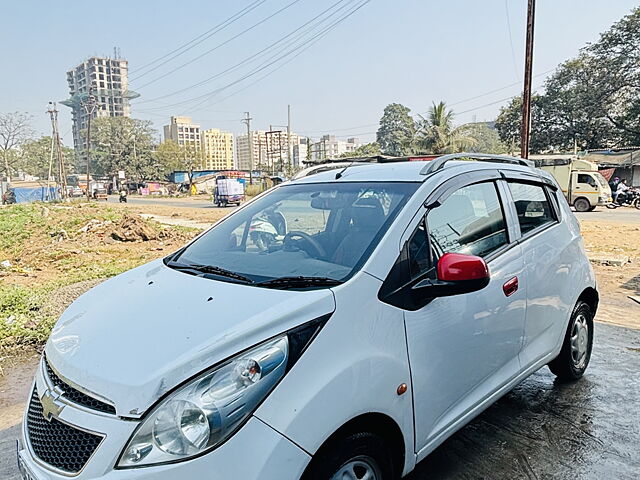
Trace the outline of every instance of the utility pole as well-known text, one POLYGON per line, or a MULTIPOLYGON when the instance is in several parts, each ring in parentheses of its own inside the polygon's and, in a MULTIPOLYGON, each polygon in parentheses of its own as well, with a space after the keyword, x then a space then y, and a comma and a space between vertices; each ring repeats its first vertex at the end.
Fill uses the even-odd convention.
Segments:
POLYGON ((247 128, 247 138, 249 158, 250 178, 250 185, 254 184, 253 183, 253 144, 251 132, 251 121, 252 119, 249 112, 245 112, 245 118, 241 121, 246 124, 247 128))
POLYGON ((535 5, 535 0, 528 0, 527 28, 526 39, 525 61, 524 86, 522 112, 521 137, 521 157, 525 159, 529 158, 529 145, 531 122, 531 99, 532 77, 533 57, 534 35, 535 5))
POLYGON ((95 96, 93 94, 93 88, 91 85, 89 89, 88 97, 83 100, 81 104, 85 111, 88 117, 87 120, 86 147, 86 183, 87 181, 86 191, 87 201, 90 201, 90 161, 91 139, 91 118, 97 107, 95 96))
POLYGON ((289 105, 287 110, 288 114, 287 129, 287 135, 288 155, 288 162, 291 168, 293 165, 293 151, 291 133, 291 105, 289 105))
POLYGON ((57 153, 57 169, 58 185, 60 189, 60 195, 61 199, 66 198, 66 173, 64 163, 64 155, 62 150, 61 141, 59 133, 57 104, 54 102, 49 102, 48 112, 51 118, 52 128, 52 145, 51 158, 49 170, 49 178, 47 184, 47 189, 49 189, 49 180, 51 176, 53 157, 53 149, 54 143, 57 153))

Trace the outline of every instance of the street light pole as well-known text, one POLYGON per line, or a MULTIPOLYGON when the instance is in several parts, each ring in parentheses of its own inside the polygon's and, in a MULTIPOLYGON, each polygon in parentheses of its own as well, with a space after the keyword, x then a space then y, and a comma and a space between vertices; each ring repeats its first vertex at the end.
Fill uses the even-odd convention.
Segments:
POLYGON ((534 36, 535 4, 535 0, 528 0, 527 28, 526 41, 525 61, 524 86, 522 112, 521 137, 521 157, 525 159, 529 158, 529 145, 531 122, 531 99, 532 77, 533 56, 534 36))

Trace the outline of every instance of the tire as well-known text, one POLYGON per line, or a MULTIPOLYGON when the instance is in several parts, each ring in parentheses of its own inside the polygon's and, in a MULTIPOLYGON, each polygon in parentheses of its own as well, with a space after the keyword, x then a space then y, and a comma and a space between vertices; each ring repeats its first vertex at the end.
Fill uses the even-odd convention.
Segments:
POLYGON ((588 212, 591 207, 591 205, 589 201, 585 198, 579 198, 574 202, 574 206, 577 212, 588 212))
POLYGON ((344 438, 331 443, 321 448, 313 458, 302 476, 302 480, 333 480, 345 478, 359 479, 364 478, 375 480, 394 480, 398 478, 394 467, 392 454, 382 438, 375 434, 363 432, 350 435, 344 438), (351 475, 347 476, 344 471, 350 471, 351 475))
POLYGON ((637 198, 633 200, 632 204, 636 209, 640 209, 640 198, 637 198))
POLYGON ((561 351, 559 355, 547 365, 553 374, 563 381, 575 381, 582 377, 589 363, 591 355, 593 342, 593 315, 590 308, 586 303, 579 301, 573 311, 567 330, 565 334, 561 351))

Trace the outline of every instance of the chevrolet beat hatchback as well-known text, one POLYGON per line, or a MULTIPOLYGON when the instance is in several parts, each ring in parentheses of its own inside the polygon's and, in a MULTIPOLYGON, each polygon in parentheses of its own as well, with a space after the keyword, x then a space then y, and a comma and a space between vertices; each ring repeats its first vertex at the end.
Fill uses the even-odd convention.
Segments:
POLYGON ((24 420, 19 465, 25 479, 281 480, 396 479, 406 474, 444 440, 544 364, 563 380, 579 379, 589 363, 598 297, 594 276, 584 252, 578 224, 553 178, 520 159, 463 153, 425 162, 356 164, 303 177, 273 189, 243 206, 175 253, 104 282, 71 305, 55 326, 42 357, 24 420))

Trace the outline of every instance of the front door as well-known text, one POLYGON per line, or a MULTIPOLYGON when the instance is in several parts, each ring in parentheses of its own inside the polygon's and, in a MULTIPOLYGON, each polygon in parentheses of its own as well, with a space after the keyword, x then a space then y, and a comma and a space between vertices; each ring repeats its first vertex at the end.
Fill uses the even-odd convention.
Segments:
POLYGON ((480 291, 455 296, 435 298, 416 310, 406 310, 404 314, 413 387, 416 447, 419 452, 493 393, 519 373, 518 355, 522 344, 525 315, 524 265, 519 245, 510 243, 507 222, 496 182, 491 181, 464 186, 446 198, 439 201, 439 206, 428 211, 425 222, 420 225, 409 242, 410 267, 413 276, 430 275, 436 261, 443 253, 454 252, 481 256, 487 261, 491 277, 489 285, 480 291), (432 259, 421 246, 424 232, 428 232, 432 259))

